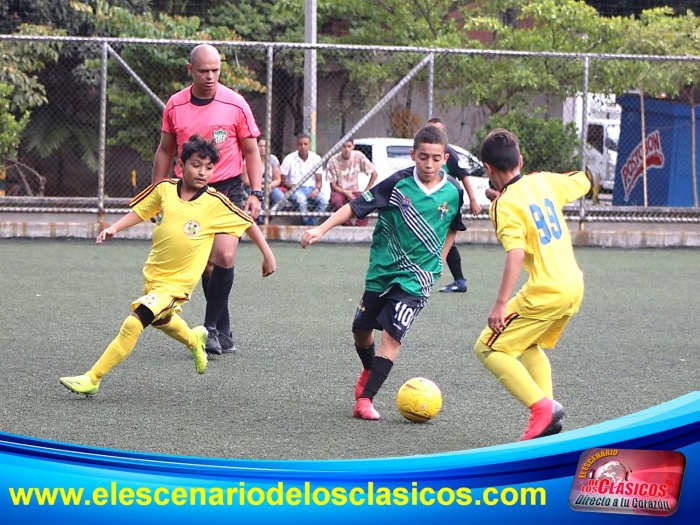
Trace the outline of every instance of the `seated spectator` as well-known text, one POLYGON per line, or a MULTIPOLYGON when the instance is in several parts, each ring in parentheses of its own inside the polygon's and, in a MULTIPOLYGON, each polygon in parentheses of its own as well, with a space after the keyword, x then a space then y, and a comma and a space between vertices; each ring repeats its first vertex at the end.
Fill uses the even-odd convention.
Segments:
MULTIPOLYGON (((310 151, 310 137, 305 134, 301 134, 297 136, 297 151, 288 154, 284 159, 281 165, 281 186, 287 190, 291 189, 310 173, 314 166, 320 165, 321 159, 319 155, 314 152, 310 151)), ((310 211, 326 211, 329 201, 322 191, 322 174, 320 166, 318 170, 310 177, 305 180, 302 184, 289 198, 296 208, 304 214, 310 211)), ((308 226, 314 226, 320 223, 320 218, 302 215, 302 224, 308 226)))
MULTIPOLYGON (((284 194, 285 189, 280 186, 281 182, 281 178, 280 163, 278 159, 274 154, 270 154, 269 164, 271 168, 271 178, 267 172, 267 165, 265 161, 266 155, 266 149, 267 143, 265 137, 261 136, 257 140, 257 145, 263 165, 263 182, 262 189, 269 192, 269 197, 270 205, 272 206, 282 199, 284 194)), ((251 189, 246 168, 244 163, 242 178, 245 190, 249 195, 251 189)), ((262 225, 264 218, 262 214, 258 219, 258 223, 262 225)), ((265 210, 265 202, 263 199, 261 203, 265 210)))
MULTIPOLYGON (((335 210, 339 209, 348 202, 357 197, 364 191, 369 190, 377 179, 378 175, 373 165, 363 153, 354 149, 354 142, 351 138, 343 143, 341 152, 330 158, 327 165, 327 175, 331 190, 330 202, 335 210), (360 192, 358 180, 360 172, 371 176, 367 186, 360 192)), ((354 226, 367 226, 369 219, 365 218, 361 219, 357 218, 354 226)), ((353 226, 352 221, 348 220, 343 226, 353 226)))

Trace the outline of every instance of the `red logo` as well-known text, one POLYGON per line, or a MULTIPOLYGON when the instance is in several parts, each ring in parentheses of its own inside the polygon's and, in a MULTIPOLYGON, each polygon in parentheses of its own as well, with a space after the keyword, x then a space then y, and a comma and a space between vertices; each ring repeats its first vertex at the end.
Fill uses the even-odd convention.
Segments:
MULTIPOLYGON (((643 172, 643 160, 642 143, 640 142, 634 149, 621 169, 621 175, 625 193, 624 201, 628 202, 632 191, 643 172)), ((647 169, 652 168, 663 168, 665 159, 661 144, 660 133, 656 130, 647 136, 645 141, 646 153, 646 163, 647 169)))
POLYGON ((598 448, 585 450, 581 455, 569 498, 569 505, 573 510, 625 514, 661 516, 667 516, 676 511, 678 505, 686 463, 685 456, 680 452, 672 451, 609 449, 598 448))

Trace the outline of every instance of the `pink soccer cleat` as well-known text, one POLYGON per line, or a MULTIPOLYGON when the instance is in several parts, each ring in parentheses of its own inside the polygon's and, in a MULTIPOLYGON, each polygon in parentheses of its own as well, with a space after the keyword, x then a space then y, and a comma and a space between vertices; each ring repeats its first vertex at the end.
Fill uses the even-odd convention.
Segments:
POLYGON ((360 419, 367 420, 379 420, 381 416, 380 415, 373 406, 372 401, 368 398, 361 398, 357 400, 357 401, 353 411, 353 417, 360 419))
POLYGON ((555 434, 561 431, 562 427, 560 421, 564 417, 565 412, 561 404, 555 401, 545 397, 530 407, 530 417, 527 429, 520 440, 522 441, 555 434))

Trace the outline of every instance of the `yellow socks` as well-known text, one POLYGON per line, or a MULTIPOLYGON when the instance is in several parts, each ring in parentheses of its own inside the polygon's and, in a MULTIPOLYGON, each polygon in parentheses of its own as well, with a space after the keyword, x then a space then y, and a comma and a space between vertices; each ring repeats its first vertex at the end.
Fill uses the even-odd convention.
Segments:
POLYGON ((86 374, 96 384, 108 373, 128 356, 133 350, 139 337, 143 330, 143 326, 140 320, 133 315, 129 315, 124 321, 118 334, 115 339, 111 342, 100 358, 86 374))
POLYGON ((537 345, 533 345, 526 350, 521 357, 520 361, 527 370, 530 375, 542 391, 548 398, 553 399, 553 395, 552 374, 550 362, 544 351, 537 345))
POLYGON ((481 341, 477 339, 474 349, 477 356, 484 366, 503 384, 506 389, 524 405, 529 408, 535 403, 544 397, 549 397, 542 390, 531 376, 525 366, 517 359, 503 352, 493 351, 481 341))
POLYGON ((162 331, 167 335, 185 345, 190 349, 194 348, 197 342, 196 336, 188 325, 180 316, 175 314, 170 317, 168 322, 164 324, 153 324, 152 326, 162 331))

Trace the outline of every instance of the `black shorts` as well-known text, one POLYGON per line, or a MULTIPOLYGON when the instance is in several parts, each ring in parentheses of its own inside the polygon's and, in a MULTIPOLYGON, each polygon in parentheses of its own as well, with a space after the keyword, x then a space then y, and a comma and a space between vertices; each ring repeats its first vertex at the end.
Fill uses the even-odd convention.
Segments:
POLYGON ((219 181, 208 185, 220 193, 225 195, 235 204, 240 208, 244 207, 247 197, 240 175, 232 178, 219 181))
POLYGON ((352 327, 353 333, 375 330, 383 330, 401 343, 420 312, 427 303, 427 298, 414 296, 406 293, 398 286, 394 286, 384 293, 365 291, 358 306, 352 327))

